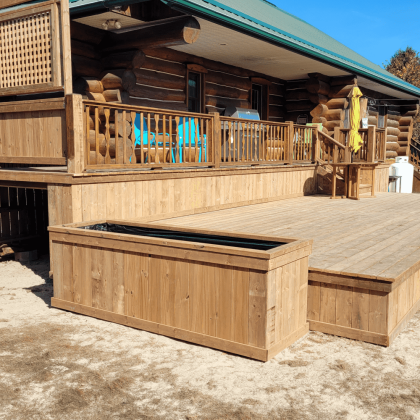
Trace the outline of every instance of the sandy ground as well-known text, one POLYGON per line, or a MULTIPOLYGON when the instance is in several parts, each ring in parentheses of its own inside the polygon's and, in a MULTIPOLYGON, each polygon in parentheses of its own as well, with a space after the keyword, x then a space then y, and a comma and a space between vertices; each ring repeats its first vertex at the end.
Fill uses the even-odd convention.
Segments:
POLYGON ((420 419, 420 311, 389 349, 319 333, 311 333, 267 363, 263 363, 122 326, 54 309, 49 306, 53 290, 48 274, 48 261, 44 259, 24 266, 14 261, 0 263, 0 419, 204 419, 420 419))

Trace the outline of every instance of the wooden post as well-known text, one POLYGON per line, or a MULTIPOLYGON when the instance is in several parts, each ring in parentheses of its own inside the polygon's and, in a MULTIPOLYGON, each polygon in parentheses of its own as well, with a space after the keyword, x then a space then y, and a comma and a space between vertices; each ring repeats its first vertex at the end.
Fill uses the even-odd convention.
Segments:
POLYGON ((79 173, 83 172, 85 159, 84 158, 84 152, 89 153, 89 151, 85 151, 84 130, 84 122, 83 103, 81 95, 72 94, 66 96, 66 114, 67 136, 67 155, 68 173, 79 173))
POLYGON ((314 133, 314 137, 312 145, 313 161, 313 162, 317 162, 318 159, 320 159, 320 147, 319 130, 319 126, 316 126, 316 129, 314 133))
POLYGON ((339 154, 339 150, 337 145, 335 144, 334 143, 333 150, 333 163, 340 163, 338 162, 339 154))
POLYGON ((334 130, 334 139, 339 142, 345 146, 344 155, 344 162, 346 163, 350 163, 351 161, 351 153, 350 149, 346 143, 345 137, 342 132, 340 127, 335 127, 334 130))
POLYGON ((217 112, 211 113, 213 117, 213 135, 211 140, 212 146, 212 158, 215 168, 220 168, 221 154, 221 127, 220 114, 217 112))
POLYGON ((73 92, 72 89, 72 73, 71 56, 70 23, 69 0, 61 0, 60 4, 61 30, 62 46, 61 51, 62 55, 63 71, 62 70, 63 78, 64 94, 67 95, 73 92))
POLYGON ((290 121, 287 121, 285 122, 289 124, 289 130, 288 145, 287 150, 288 156, 286 160, 287 161, 291 164, 293 163, 293 155, 294 127, 294 122, 290 121))
POLYGON ((367 159, 366 157, 367 162, 373 162, 375 161, 376 153, 376 127, 374 126, 368 126, 368 130, 367 155, 367 159))

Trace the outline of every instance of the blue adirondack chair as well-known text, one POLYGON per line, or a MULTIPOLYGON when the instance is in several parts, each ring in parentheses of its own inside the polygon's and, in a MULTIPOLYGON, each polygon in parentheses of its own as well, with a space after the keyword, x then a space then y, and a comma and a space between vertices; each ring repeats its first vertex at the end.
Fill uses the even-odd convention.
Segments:
MULTIPOLYGON (((207 162, 206 138, 206 134, 202 134, 202 139, 200 139, 199 132, 199 123, 194 118, 190 117, 185 117, 185 123, 184 118, 180 118, 180 121, 178 126, 179 140, 178 144, 179 148, 178 152, 179 154, 179 162, 182 163, 183 161, 183 154, 182 152, 185 147, 189 147, 196 148, 196 134, 198 139, 197 146, 199 153, 198 161, 201 162, 202 160, 202 149, 204 153, 204 159, 203 161, 207 162), (184 131, 184 123, 185 125, 185 134, 184 131)), ((188 152, 186 152, 186 156, 188 156, 188 152)))
POLYGON ((135 145, 139 145, 143 144, 143 145, 147 146, 149 142, 149 137, 150 139, 150 146, 155 145, 155 136, 154 132, 149 132, 145 116, 143 119, 143 131, 141 131, 141 125, 140 114, 136 114, 134 125, 135 131, 134 129, 135 137, 135 145))

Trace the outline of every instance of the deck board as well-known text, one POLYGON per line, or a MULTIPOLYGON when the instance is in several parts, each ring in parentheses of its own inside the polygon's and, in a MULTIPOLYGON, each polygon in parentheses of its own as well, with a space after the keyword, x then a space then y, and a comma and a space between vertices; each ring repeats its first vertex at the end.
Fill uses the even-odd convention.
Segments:
POLYGON ((156 223, 169 225, 231 231, 308 239, 314 239, 313 250, 309 260, 310 269, 368 278, 388 279, 392 281, 420 260, 420 194, 378 193, 375 199, 355 201, 351 200, 331 200, 325 196, 315 195, 205 213, 162 220, 156 223))

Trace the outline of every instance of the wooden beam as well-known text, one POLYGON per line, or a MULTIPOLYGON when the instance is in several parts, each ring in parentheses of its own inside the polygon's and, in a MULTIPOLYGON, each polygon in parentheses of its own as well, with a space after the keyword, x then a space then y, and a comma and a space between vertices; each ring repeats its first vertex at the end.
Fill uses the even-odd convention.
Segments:
POLYGON ((62 71, 64 94, 67 95, 72 93, 72 51, 71 53, 70 23, 69 0, 61 0, 61 5, 60 10, 62 43, 61 47, 62 55, 62 71))
POLYGON ((31 164, 54 165, 66 165, 66 157, 36 157, 18 156, 10 157, 0 156, 0 163, 23 164, 31 164))
POLYGON ((66 112, 67 134, 68 173, 81 173, 84 169, 84 155, 85 151, 83 123, 83 103, 81 95, 66 95, 66 112))
POLYGON ((162 47, 193 44, 198 39, 200 32, 200 27, 199 22, 193 17, 187 16, 173 18, 160 20, 149 23, 133 28, 127 28, 121 33, 109 33, 102 44, 104 51, 118 51, 122 49, 139 49, 149 47, 162 47))
POLYGON ((1 9, 6 8, 13 6, 19 5, 27 2, 29 0, 2 0, 1 5, 1 9))
POLYGON ((99 45, 104 38, 107 34, 107 32, 103 30, 91 27, 75 21, 71 21, 70 31, 71 39, 73 39, 84 42, 90 44, 99 45))

